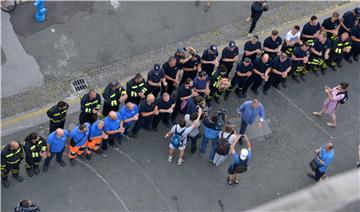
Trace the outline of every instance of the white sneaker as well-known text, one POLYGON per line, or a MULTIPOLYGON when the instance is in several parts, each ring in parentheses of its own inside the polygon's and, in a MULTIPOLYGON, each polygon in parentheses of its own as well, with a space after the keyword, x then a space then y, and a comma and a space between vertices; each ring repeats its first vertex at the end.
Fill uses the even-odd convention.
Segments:
POLYGON ((178 162, 178 166, 181 166, 184 161, 183 159, 179 159, 178 162))
POLYGON ((168 156, 168 162, 172 162, 173 156, 168 156))

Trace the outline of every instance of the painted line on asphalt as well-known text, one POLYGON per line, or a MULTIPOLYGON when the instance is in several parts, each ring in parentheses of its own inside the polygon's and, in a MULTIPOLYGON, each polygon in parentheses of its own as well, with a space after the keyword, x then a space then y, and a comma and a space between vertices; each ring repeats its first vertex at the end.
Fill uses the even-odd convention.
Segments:
POLYGON ((168 207, 171 211, 175 211, 170 204, 166 199, 160 190, 156 185, 149 175, 147 173, 139 163, 128 154, 124 152, 117 148, 115 148, 113 149, 117 151, 121 154, 125 156, 139 168, 143 173, 147 179, 154 188, 156 191, 160 196, 162 200, 166 203, 168 207))
POLYGON ((93 167, 86 163, 78 159, 76 159, 77 161, 91 170, 100 180, 104 182, 107 186, 117 199, 118 199, 125 210, 125 211, 129 212, 129 210, 125 204, 123 200, 120 196, 113 188, 108 181, 97 172, 93 167))
POLYGON ((331 139, 333 139, 333 137, 327 130, 322 127, 317 123, 307 114, 298 106, 289 98, 283 93, 277 89, 273 89, 275 90, 286 100, 300 112, 310 121, 317 127, 325 134, 331 139))

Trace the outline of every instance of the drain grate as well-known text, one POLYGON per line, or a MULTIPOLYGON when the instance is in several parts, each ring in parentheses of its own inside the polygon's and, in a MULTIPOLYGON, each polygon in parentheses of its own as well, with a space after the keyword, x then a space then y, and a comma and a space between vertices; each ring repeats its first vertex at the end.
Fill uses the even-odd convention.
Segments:
POLYGON ((71 83, 72 87, 75 92, 79 92, 84 90, 88 88, 88 86, 86 80, 84 78, 80 78, 80 79, 75 80, 71 83))

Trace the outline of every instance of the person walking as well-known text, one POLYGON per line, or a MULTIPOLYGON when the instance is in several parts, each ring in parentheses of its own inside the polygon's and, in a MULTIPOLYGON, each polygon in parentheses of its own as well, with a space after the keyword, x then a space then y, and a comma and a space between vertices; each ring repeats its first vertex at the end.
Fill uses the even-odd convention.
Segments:
POLYGON ((266 0, 261 0, 259 1, 254 1, 251 6, 251 16, 247 18, 247 22, 252 21, 250 28, 248 32, 250 38, 251 34, 255 28, 257 23, 257 22, 261 16, 263 12, 268 10, 268 4, 266 0))
POLYGON ((347 82, 341 82, 339 85, 333 88, 332 89, 327 86, 325 86, 324 92, 326 93, 327 97, 327 98, 323 104, 323 107, 320 112, 312 112, 313 115, 321 117, 324 113, 330 115, 331 122, 326 122, 327 126, 332 127, 336 127, 336 115, 335 113, 340 104, 344 104, 348 98, 347 93, 347 89, 349 85, 347 82))
POLYGON ((265 112, 264 108, 258 99, 252 99, 254 100, 244 102, 240 107, 239 107, 237 112, 241 115, 241 124, 239 134, 244 135, 246 131, 248 125, 251 125, 255 120, 257 116, 259 116, 259 120, 258 127, 262 128, 265 116, 265 112))
POLYGON ((236 152, 235 148, 236 144, 240 139, 236 139, 236 140, 230 147, 230 152, 233 156, 233 161, 231 165, 229 166, 228 171, 228 175, 227 179, 228 185, 238 184, 239 180, 240 174, 246 172, 248 169, 248 163, 252 156, 251 151, 251 144, 247 136, 245 135, 241 135, 241 137, 244 137, 247 145, 247 148, 242 148, 240 152, 240 154, 236 152))
POLYGON ((308 176, 318 181, 321 179, 325 179, 326 177, 325 173, 329 166, 332 162, 334 158, 334 144, 330 142, 326 144, 325 144, 318 149, 315 150, 315 158, 310 164, 310 165, 314 172, 314 174, 308 174, 308 176))

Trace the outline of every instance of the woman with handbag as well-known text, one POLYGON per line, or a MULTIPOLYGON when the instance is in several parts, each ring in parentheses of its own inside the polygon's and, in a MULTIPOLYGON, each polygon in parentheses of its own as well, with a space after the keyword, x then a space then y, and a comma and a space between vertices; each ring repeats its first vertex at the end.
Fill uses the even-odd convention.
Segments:
POLYGON ((314 178, 317 182, 318 180, 326 178, 325 173, 327 169, 333 160, 334 158, 334 144, 330 142, 326 144, 325 144, 315 151, 315 157, 309 164, 314 174, 308 174, 309 177, 314 178))
POLYGON ((333 88, 332 89, 327 86, 326 85, 324 91, 327 95, 327 98, 323 104, 323 109, 319 112, 315 112, 311 113, 315 116, 317 116, 321 117, 324 113, 330 115, 331 122, 326 122, 327 126, 332 127, 336 127, 336 117, 335 113, 340 103, 340 104, 344 104, 348 98, 347 92, 347 88, 349 84, 345 82, 341 82, 339 85, 333 88))

